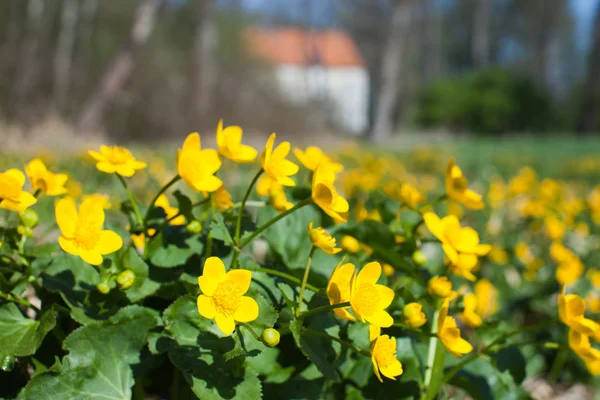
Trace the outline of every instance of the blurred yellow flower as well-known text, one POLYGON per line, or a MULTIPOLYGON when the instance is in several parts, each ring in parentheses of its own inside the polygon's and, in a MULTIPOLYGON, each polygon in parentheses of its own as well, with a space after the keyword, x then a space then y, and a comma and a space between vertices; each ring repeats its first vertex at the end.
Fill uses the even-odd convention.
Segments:
POLYGON ((461 333, 454 318, 448 315, 448 310, 449 304, 448 300, 445 300, 439 312, 437 321, 438 327, 437 335, 449 352, 455 357, 459 357, 472 351, 472 345, 461 337, 461 333))
POLYGON ((326 163, 331 164, 331 167, 335 169, 336 173, 342 171, 343 167, 341 164, 332 162, 330 158, 319 148, 315 146, 309 146, 303 151, 297 148, 293 149, 293 153, 298 160, 308 169, 311 171, 315 171, 318 166, 322 163, 326 163))
POLYGON ((352 282, 351 287, 351 294, 350 301, 353 313, 360 320, 364 323, 365 321, 380 327, 390 327, 393 323, 393 319, 389 313, 385 310, 392 302, 394 298, 394 291, 383 285, 377 284, 382 272, 381 265, 377 262, 371 262, 364 266, 352 282))
POLYGON ((455 200, 472 209, 482 209, 484 205, 481 195, 469 189, 468 188, 468 181, 464 176, 461 169, 455 164, 454 159, 450 159, 446 173, 446 193, 450 199, 455 200))
POLYGON ((257 156, 257 150, 250 146, 241 144, 243 132, 241 127, 237 126, 229 126, 223 129, 223 121, 220 119, 216 133, 216 139, 219 152, 222 156, 239 163, 250 163, 254 161, 257 156))
POLYGON ((53 173, 47 169, 43 162, 39 159, 34 159, 26 165, 25 170, 32 184, 32 189, 35 191, 39 190, 43 193, 49 196, 55 196, 64 194, 68 191, 65 185, 68 179, 68 175, 63 173, 53 173))
POLYGON ((389 264, 383 264, 382 269, 383 269, 383 273, 386 277, 390 277, 394 274, 395 270, 393 266, 389 264))
POLYGON ((132 154, 128 149, 118 146, 108 146, 102 145, 99 152, 89 150, 88 154, 97 161, 96 168, 100 171, 107 173, 116 173, 121 176, 126 177, 130 177, 134 175, 136 171, 146 168, 147 164, 144 162, 136 160, 132 154))
POLYGON ((481 279, 475 284, 474 291, 475 295, 477 299, 477 303, 476 312, 484 319, 496 313, 497 309, 498 297, 498 291, 491 282, 485 279, 481 279))
POLYGON ((230 193, 226 190, 224 186, 222 186, 215 192, 213 197, 215 204, 220 211, 225 211, 229 209, 234 205, 231 199, 230 193))
POLYGON ((573 256, 568 258, 560 263, 556 270, 556 278, 558 282, 561 286, 575 282, 576 280, 580 278, 584 271, 584 266, 581 260, 577 256, 573 256))
POLYGON ((491 251, 489 252, 488 257, 491 262, 498 265, 504 265, 508 263, 509 261, 509 257, 508 253, 504 250, 496 246, 493 246, 491 251))
POLYGON ((273 148, 276 137, 274 132, 269 138, 261 157, 261 165, 265 172, 275 181, 281 185, 286 186, 294 186, 297 184, 290 178, 298 172, 299 166, 286 159, 290 151, 290 143, 286 141, 282 142, 274 149, 273 148))
POLYGON ((396 381, 396 377, 402 375, 403 371, 402 365, 396 355, 397 349, 396 338, 385 335, 380 335, 380 327, 371 324, 369 333, 371 360, 372 360, 374 372, 380 382, 383 382, 381 375, 396 381))
POLYGON ((4 208, 12 211, 21 212, 37 202, 36 198, 31 194, 22 190, 22 188, 25 182, 25 176, 19 169, 10 169, 0 174, 0 208, 4 208))
MULTIPOLYGON (((351 297, 351 283, 355 278, 355 266, 350 263, 342 264, 343 260, 335 266, 328 283, 326 291, 330 304, 332 305, 349 302, 351 297)), ((345 307, 343 308, 335 308, 333 311, 338 317, 352 321, 356 321, 354 317, 347 309, 350 307, 345 307)))
POLYGON ((341 246, 343 250, 349 253, 355 253, 359 251, 360 249, 360 244, 358 240, 351 236, 346 235, 342 238, 341 242, 341 246))
POLYGON ((104 211, 100 204, 92 200, 84 201, 77 211, 74 199, 67 197, 58 201, 55 208, 56 220, 61 231, 61 235, 58 239, 59 245, 65 252, 79 257, 86 262, 93 265, 100 265, 103 260, 103 256, 114 252, 120 249, 123 243, 121 237, 115 232, 108 230, 103 230, 104 218, 104 211))
POLYGON ((249 290, 252 274, 250 270, 236 269, 227 272, 223 263, 218 257, 208 257, 205 262, 202 275, 197 279, 202 293, 197 300, 197 307, 200 315, 209 319, 214 319, 219 329, 226 335, 230 335, 235 330, 235 322, 252 322, 259 316, 259 306, 253 298, 243 295, 249 290))
POLYGON ((594 375, 600 375, 600 350, 592 347, 588 336, 582 334, 574 329, 570 329, 569 334, 569 345, 574 352, 583 360, 590 373, 594 375))
POLYGON ((313 245, 328 254, 335 254, 343 250, 340 248, 336 248, 336 239, 331 236, 327 231, 320 227, 313 228, 313 224, 312 220, 309 224, 308 230, 309 236, 313 245))
POLYGON ((476 328, 480 326, 482 322, 482 318, 477 312, 478 300, 476 295, 472 293, 469 293, 464 296, 463 301, 463 312, 459 316, 469 327, 476 328))
POLYGON ((560 240, 563 236, 565 232, 565 224, 561 221, 554 215, 551 215, 546 217, 544 221, 545 229, 546 233, 550 239, 555 240, 560 240))
POLYGON ((425 324, 427 320, 425 313, 422 310, 422 305, 416 302, 412 302, 405 305, 402 312, 403 312, 404 323, 412 328, 418 328, 425 324))
POLYGON ((197 192, 213 192, 219 189, 223 184, 221 180, 215 176, 222 164, 217 152, 212 149, 201 149, 201 141, 198 133, 191 133, 185 140, 182 148, 178 150, 177 159, 177 167, 179 175, 189 187, 197 192))
POLYGON ((559 317, 561 321, 574 330, 586 336, 593 336, 600 329, 600 325, 594 321, 585 317, 584 315, 586 307, 584 299, 574 294, 564 294, 564 287, 563 292, 559 295, 558 302, 559 317))
POLYGON ((442 243, 442 247, 451 264, 450 269, 456 274, 474 282, 475 278, 471 271, 477 266, 479 256, 487 255, 491 250, 493 246, 479 243, 479 235, 475 230, 469 227, 461 227, 460 223, 456 217, 451 215, 441 219, 435 214, 431 212, 427 212, 423 216, 427 227, 433 235, 437 237, 442 243))
POLYGON ((439 298, 443 299, 457 296, 456 293, 452 289, 452 284, 448 278, 444 276, 434 276, 429 280, 428 285, 428 290, 430 294, 439 298))
POLYGON ((92 194, 84 195, 82 198, 82 202, 89 201, 93 201, 97 203, 105 210, 111 209, 112 205, 109 196, 104 194, 94 193, 96 194, 92 194))
POLYGON ((349 209, 349 205, 346 199, 339 195, 334 187, 335 177, 335 168, 330 164, 320 164, 314 172, 312 182, 312 199, 322 210, 336 221, 347 221, 346 214, 349 209))
POLYGON ((420 192, 412 185, 408 183, 403 183, 401 186, 396 180, 390 182, 383 187, 383 190, 386 195, 392 199, 400 202, 412 209, 417 208, 419 204, 423 203, 426 199, 424 195, 420 192))
MULTIPOLYGON (((146 242, 146 237, 144 233, 141 233, 137 234, 133 234, 131 235, 132 241, 134 245, 140 252, 144 250, 146 242)), ((156 233, 156 229, 152 228, 148 228, 148 236, 151 237, 156 233)))
POLYGON ((66 187, 68 191, 67 194, 68 196, 73 198, 76 199, 80 197, 83 191, 83 188, 81 183, 71 178, 66 184, 66 187))
POLYGON ((158 207, 162 208, 165 213, 167 220, 170 220, 168 224, 175 226, 182 225, 186 225, 186 220, 185 216, 179 215, 179 209, 170 205, 169 201, 166 195, 162 194, 156 200, 153 207, 158 207))

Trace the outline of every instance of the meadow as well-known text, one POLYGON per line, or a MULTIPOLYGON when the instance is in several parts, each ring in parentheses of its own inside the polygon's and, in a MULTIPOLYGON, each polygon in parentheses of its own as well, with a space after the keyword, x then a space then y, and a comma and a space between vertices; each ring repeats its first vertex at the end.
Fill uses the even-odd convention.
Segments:
POLYGON ((52 398, 169 399, 343 398, 486 399, 550 398, 572 391, 591 398, 600 381, 600 140, 553 137, 481 139, 465 138, 426 144, 420 140, 383 149, 347 141, 332 148, 300 147, 272 135, 264 146, 249 147, 240 127, 218 127, 216 139, 191 135, 177 144, 90 147, 88 152, 5 153, 0 159, 1 236, 0 259, 0 397, 26 399, 52 398), (203 143, 215 142, 214 150, 203 143))

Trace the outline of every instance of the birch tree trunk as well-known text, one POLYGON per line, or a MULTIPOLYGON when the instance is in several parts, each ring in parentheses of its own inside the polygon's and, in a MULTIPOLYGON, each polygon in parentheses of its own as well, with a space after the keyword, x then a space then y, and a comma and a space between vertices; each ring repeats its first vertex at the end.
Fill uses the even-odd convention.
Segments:
POLYGON ((210 111, 215 90, 216 79, 215 52, 217 41, 216 27, 214 20, 214 7, 213 0, 200 0, 194 46, 195 76, 196 85, 195 86, 195 112, 200 116, 207 115, 210 111))
POLYGON ((374 125, 371 137, 375 142, 381 142, 390 138, 394 127, 394 115, 399 96, 401 71, 405 47, 405 40, 410 25, 412 0, 393 0, 393 5, 391 25, 382 59, 381 70, 381 86, 377 97, 375 118, 374 125))
POLYGON ((53 90, 54 104, 55 108, 60 112, 64 109, 66 98, 69 90, 72 65, 73 50, 76 37, 76 27, 78 15, 78 4, 77 0, 62 0, 61 24, 57 47, 54 62, 54 86, 53 90))
POLYGON ((80 131, 89 131, 98 128, 103 116, 106 106, 117 96, 134 69, 137 57, 140 52, 147 43, 155 25, 160 7, 166 0, 142 0, 137 8, 129 38, 125 42, 116 56, 107 68, 98 87, 86 102, 78 120, 77 126, 80 131))

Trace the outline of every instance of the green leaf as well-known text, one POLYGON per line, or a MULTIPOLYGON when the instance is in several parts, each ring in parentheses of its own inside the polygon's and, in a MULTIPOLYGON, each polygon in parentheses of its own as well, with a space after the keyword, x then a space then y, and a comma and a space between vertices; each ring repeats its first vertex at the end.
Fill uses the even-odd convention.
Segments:
POLYGON ((246 364, 260 375, 265 376, 264 383, 274 383, 278 384, 287 381, 291 376, 295 369, 293 366, 283 367, 277 360, 278 357, 281 351, 276 348, 270 348, 255 357, 247 358, 246 364))
POLYGON ((194 220, 195 218, 192 212, 192 203, 189 197, 184 194, 179 190, 174 190, 173 195, 177 202, 178 212, 184 216, 188 222, 194 220))
POLYGON ((119 272, 129 269, 135 274, 135 279, 133 285, 124 292, 130 302, 137 302, 156 293, 160 286, 158 282, 152 281, 149 277, 149 267, 142 259, 134 248, 130 246, 123 248, 114 256, 114 261, 119 272))
POLYGON ((52 330, 56 324, 56 312, 52 309, 45 311, 38 320, 29 319, 23 315, 18 307, 13 303, 6 303, 0 306, 0 359, 9 356, 25 356, 34 354, 41 344, 46 334, 52 330))
POLYGON ((213 217, 213 221, 211 223, 210 230, 214 238, 222 241, 229 245, 233 245, 234 243, 233 239, 230 233, 228 228, 225 223, 222 213, 215 213, 213 217))
POLYGON ((199 239, 200 235, 189 236, 185 231, 184 227, 176 226, 167 226, 155 236, 151 238, 147 245, 149 258, 152 264, 157 267, 169 268, 184 265, 191 256, 195 254, 199 255, 202 254, 203 244, 199 239))
POLYGON ((521 351, 517 348, 506 348, 499 351, 495 354, 496 368, 502 372, 508 370, 516 384, 521 384, 526 376, 526 366, 527 362, 521 351))
POLYGON ((54 260, 41 276, 43 287, 52 292, 58 292, 63 299, 72 309, 71 317, 81 324, 86 324, 92 321, 107 319, 118 311, 120 307, 119 301, 124 295, 116 290, 107 295, 103 295, 96 290, 96 285, 102 281, 97 269, 79 258, 62 252, 54 260))
POLYGON ((489 384, 483 376, 474 374, 462 369, 449 381, 449 384, 460 388, 464 390, 475 400, 493 400, 494 398, 489 384))
POLYGON ((131 399, 132 395, 131 388, 135 382, 131 366, 140 362, 140 350, 144 345, 150 330, 160 325, 160 319, 154 310, 137 306, 130 306, 123 309, 106 321, 91 323, 76 330, 65 339, 62 347, 70 353, 62 359, 62 367, 59 373, 42 373, 33 378, 19 395, 19 399, 40 399, 44 398, 59 399, 75 398, 80 399, 117 399, 122 400, 131 399))

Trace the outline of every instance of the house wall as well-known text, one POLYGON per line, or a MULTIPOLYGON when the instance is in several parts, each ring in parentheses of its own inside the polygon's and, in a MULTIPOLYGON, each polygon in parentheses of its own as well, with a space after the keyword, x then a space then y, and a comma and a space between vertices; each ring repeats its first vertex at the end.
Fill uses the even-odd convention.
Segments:
POLYGON ((350 67, 328 68, 321 66, 315 66, 307 67, 295 65, 280 65, 275 68, 277 80, 283 95, 292 102, 301 105, 317 100, 329 103, 329 108, 327 118, 348 132, 358 134, 368 129, 369 85, 369 78, 366 70, 361 67, 350 67))

